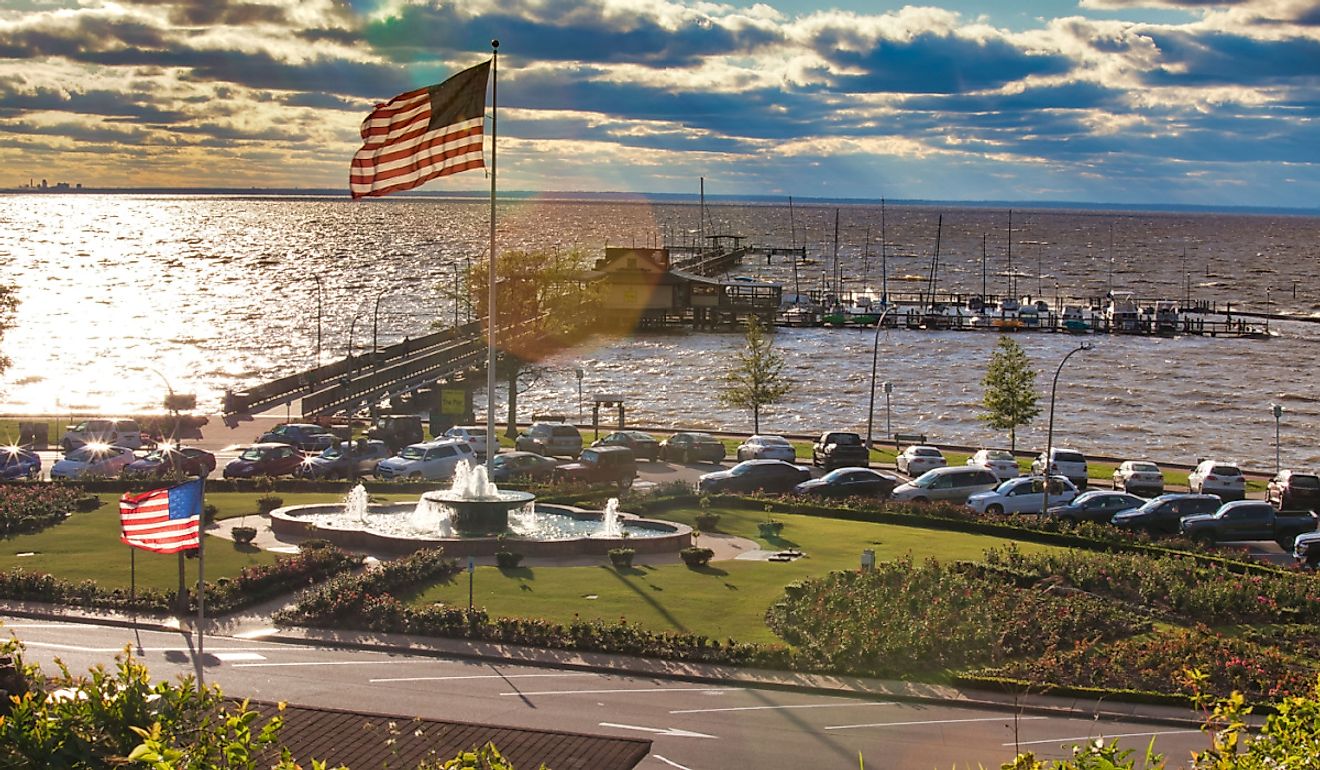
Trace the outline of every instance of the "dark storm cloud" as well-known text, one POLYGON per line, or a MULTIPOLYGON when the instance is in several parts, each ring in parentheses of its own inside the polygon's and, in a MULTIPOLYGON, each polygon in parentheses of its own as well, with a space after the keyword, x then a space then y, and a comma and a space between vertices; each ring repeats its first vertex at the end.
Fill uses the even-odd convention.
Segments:
POLYGON ((128 0, 133 5, 163 7, 167 9, 171 23, 178 25, 199 26, 223 25, 230 26, 244 26, 262 23, 281 24, 287 21, 284 10, 276 6, 226 0, 128 0))
POLYGON ((1163 66, 1146 73, 1146 81, 1158 85, 1212 85, 1261 86, 1301 81, 1314 86, 1320 83, 1320 41, 1298 37, 1279 40, 1267 40, 1229 33, 1206 33, 1193 35, 1186 32, 1148 29, 1145 33, 1160 50, 1163 66))
POLYGON ((927 32, 902 40, 879 39, 864 50, 851 50, 850 31, 840 29, 828 29, 816 34, 811 47, 823 58, 836 66, 862 70, 863 74, 834 75, 831 82, 836 90, 851 92, 918 93, 955 93, 995 88, 1031 75, 1056 75, 1068 72, 1072 66, 1071 60, 1060 54, 1032 54, 1002 39, 973 40, 959 36, 927 32))
POLYGON ((102 116, 142 123, 168 123, 185 119, 187 114, 176 110, 164 109, 151 103, 151 97, 145 93, 122 93, 108 90, 68 91, 46 88, 24 89, 12 80, 0 82, 0 117, 12 117, 36 111, 53 111, 102 116))
POLYGON ((631 62, 668 67, 692 65, 705 56, 743 54, 783 40, 782 32, 749 25, 734 25, 717 18, 693 16, 675 30, 661 25, 654 17, 638 14, 607 14, 601 3, 576 0, 548 0, 538 3, 511 1, 498 10, 473 17, 460 12, 454 4, 443 3, 435 7, 405 6, 398 16, 370 22, 364 30, 365 39, 378 51, 395 60, 417 60, 432 57, 435 51, 472 51, 474 41, 501 40, 501 53, 529 60, 605 62, 631 62))

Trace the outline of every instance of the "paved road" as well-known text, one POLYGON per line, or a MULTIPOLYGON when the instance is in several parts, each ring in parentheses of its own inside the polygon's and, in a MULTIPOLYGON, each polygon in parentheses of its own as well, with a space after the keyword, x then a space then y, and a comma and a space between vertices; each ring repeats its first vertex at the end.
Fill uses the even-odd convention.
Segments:
MULTIPOLYGON (((1105 735, 1141 752, 1153 736, 1162 751, 1179 758, 1206 746, 1207 738, 1196 729, 1131 721, 1102 721, 1074 716, 1048 716, 950 706, 864 700, 794 692, 484 662, 272 643, 257 637, 206 639, 206 678, 232 695, 409 717, 416 716, 522 727, 651 738, 654 750, 639 768, 691 770, 744 767, 768 770, 856 766, 860 751, 868 768, 996 767, 1022 749, 1050 759, 1070 756, 1071 746, 1105 735)), ((48 665, 58 656, 76 672, 105 663, 129 644, 158 679, 193 672, 193 649, 188 635, 102 626, 4 618, 5 630, 26 642, 28 660, 48 665)))

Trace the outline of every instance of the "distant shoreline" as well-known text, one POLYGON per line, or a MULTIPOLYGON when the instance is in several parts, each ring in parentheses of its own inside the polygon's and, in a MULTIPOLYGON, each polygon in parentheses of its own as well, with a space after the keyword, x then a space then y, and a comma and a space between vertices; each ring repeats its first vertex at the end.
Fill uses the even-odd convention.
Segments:
MULTIPOLYGON (((1116 212, 1187 213, 1213 213, 1254 215, 1320 216, 1320 208, 1151 203, 1086 202, 1080 201, 884 199, 884 204, 896 206, 1116 212)), ((167 187, 42 189, 25 187, 0 189, 0 195, 133 195, 210 196, 258 199, 265 198, 330 198, 348 200, 347 190, 328 188, 171 188, 167 187)), ((604 192, 571 191, 509 191, 499 192, 501 200, 541 200, 584 203, 653 203, 698 204, 701 196, 691 193, 604 192)), ((489 193, 459 191, 414 191, 388 198, 367 199, 363 202, 375 205, 386 203, 420 199, 485 202, 489 193)), ((735 203, 747 205, 787 205, 788 195, 730 195, 706 194, 706 201, 724 204, 735 203)), ((828 206, 878 206, 883 199, 792 196, 795 205, 811 207, 828 206)))

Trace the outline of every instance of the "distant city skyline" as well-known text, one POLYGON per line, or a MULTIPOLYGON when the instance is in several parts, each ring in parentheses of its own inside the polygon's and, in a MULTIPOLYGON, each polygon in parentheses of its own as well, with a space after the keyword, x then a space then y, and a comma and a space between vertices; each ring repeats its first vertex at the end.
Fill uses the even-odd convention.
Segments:
MULTIPOLYGON (((184 0, 0 0, 0 159, 17 187, 30 177, 78 181, 85 187, 343 188, 361 122, 373 105, 489 57, 489 39, 500 38, 499 186, 511 190, 692 193, 702 175, 711 194, 871 199, 992 200, 1314 208, 1320 197, 1320 4, 1282 0, 1051 0, 982 4, 958 0, 917 7, 855 0, 717 4, 672 0, 641 5, 623 0, 184 0)), ((489 185, 479 170, 427 183, 425 191, 478 191, 489 185)))

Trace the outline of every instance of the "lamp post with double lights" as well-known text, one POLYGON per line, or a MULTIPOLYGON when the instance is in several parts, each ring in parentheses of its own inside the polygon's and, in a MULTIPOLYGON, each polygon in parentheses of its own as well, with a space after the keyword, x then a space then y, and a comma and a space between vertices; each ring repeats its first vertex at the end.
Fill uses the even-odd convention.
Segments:
POLYGON ((1279 404, 1273 402, 1270 406, 1275 422, 1275 443, 1276 465, 1275 472, 1277 476, 1281 469, 1280 444, 1280 418, 1285 409, 1279 404))
POLYGON ((1051 390, 1049 419, 1047 433, 1047 445, 1043 463, 1043 493, 1041 513, 1043 515, 1049 510, 1050 482, 1052 478, 1052 440, 1054 423, 1055 405, 1058 381, 1061 373, 1068 360, 1076 353, 1092 349, 1092 344, 1088 342, 1083 342, 1066 354, 1056 370, 1053 380, 1051 390))
MULTIPOLYGON (((873 425, 878 357, 878 345, 880 333, 885 319, 892 308, 887 306, 880 315, 876 322, 873 344, 873 352, 870 382, 870 396, 868 406, 868 413, 866 446, 869 453, 873 445, 873 425)), ((887 418, 887 429, 889 421, 889 396, 892 391, 891 383, 885 383, 887 418)))

